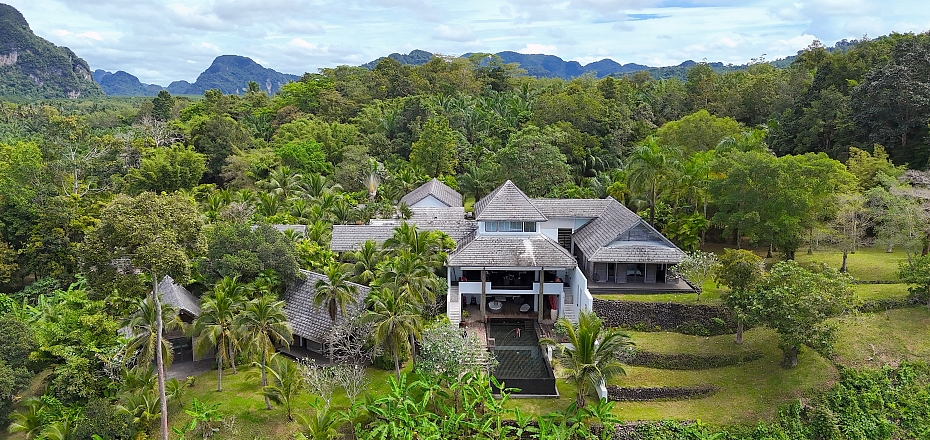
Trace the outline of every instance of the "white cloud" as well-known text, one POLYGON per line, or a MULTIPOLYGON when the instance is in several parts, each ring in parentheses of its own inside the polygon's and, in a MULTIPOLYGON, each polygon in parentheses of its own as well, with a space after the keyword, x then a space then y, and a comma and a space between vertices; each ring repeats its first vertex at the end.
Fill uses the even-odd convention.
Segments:
POLYGON ((471 27, 467 25, 451 26, 443 24, 435 28, 433 34, 433 38, 444 40, 462 42, 471 42, 477 40, 477 37, 471 27))
POLYGON ((547 54, 554 55, 556 51, 556 46, 552 45, 548 45, 535 43, 528 43, 524 48, 517 51, 517 52, 525 54, 547 54))
POLYGON ((103 40, 103 38, 99 33, 92 31, 87 31, 77 34, 76 35, 76 36, 95 40, 99 41, 103 40))

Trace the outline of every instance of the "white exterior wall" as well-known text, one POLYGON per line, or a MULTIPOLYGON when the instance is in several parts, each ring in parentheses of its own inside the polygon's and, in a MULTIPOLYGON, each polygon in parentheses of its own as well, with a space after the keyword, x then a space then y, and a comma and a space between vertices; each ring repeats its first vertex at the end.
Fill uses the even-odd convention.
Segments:
POLYGON ((576 227, 576 223, 575 219, 567 218, 560 218, 556 219, 552 219, 538 224, 538 228, 541 233, 558 242, 558 229, 570 229, 574 232, 576 227))
POLYGON ((588 289, 587 280, 580 267, 576 267, 572 279, 572 284, 574 300, 578 311, 591 311, 593 306, 593 297, 588 289))
POLYGON ((440 201, 433 196, 431 194, 410 207, 432 207, 445 208, 450 206, 440 201))

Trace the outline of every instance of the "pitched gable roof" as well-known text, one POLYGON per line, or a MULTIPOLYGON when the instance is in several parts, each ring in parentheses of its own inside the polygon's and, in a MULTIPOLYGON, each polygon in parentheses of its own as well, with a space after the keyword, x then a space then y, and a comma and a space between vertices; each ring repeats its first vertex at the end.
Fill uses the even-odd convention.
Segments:
MULTIPOLYGON (((325 306, 318 306, 314 304, 315 286, 319 280, 329 280, 323 274, 301 270, 304 279, 287 290, 284 294, 284 312, 293 329, 294 335, 320 343, 325 341, 326 336, 333 324, 325 306)), ((369 287, 350 282, 358 291, 356 305, 345 311, 347 315, 353 316, 364 310, 364 300, 370 291, 369 287)), ((340 312, 335 320, 338 322, 345 319, 340 312)))
POLYGON ((166 275, 157 286, 158 292, 161 296, 163 302, 171 305, 178 309, 179 312, 184 312, 194 317, 198 317, 200 314, 199 300, 189 291, 181 285, 176 284, 173 278, 166 275))
POLYGON ((684 253, 640 217, 612 198, 608 198, 609 203, 602 214, 575 232, 573 239, 574 243, 582 252, 588 261, 597 262, 663 263, 679 263, 684 257, 684 253))
POLYGON ((454 251, 449 257, 448 266, 465 267, 557 267, 574 268, 577 264, 576 260, 561 246, 549 237, 541 235, 522 237, 510 236, 480 235, 454 251))
POLYGON ((408 206, 412 206, 429 196, 431 196, 450 207, 459 207, 463 206, 462 195, 434 177, 433 179, 410 192, 401 199, 401 202, 408 206))
POLYGON ((553 199, 539 198, 531 200, 538 210, 549 219, 556 218, 597 218, 603 213, 610 201, 609 199, 553 199))
POLYGON ((548 220, 525 194, 512 181, 508 180, 474 205, 474 211, 476 215, 476 220, 481 221, 508 220, 541 222, 548 220))

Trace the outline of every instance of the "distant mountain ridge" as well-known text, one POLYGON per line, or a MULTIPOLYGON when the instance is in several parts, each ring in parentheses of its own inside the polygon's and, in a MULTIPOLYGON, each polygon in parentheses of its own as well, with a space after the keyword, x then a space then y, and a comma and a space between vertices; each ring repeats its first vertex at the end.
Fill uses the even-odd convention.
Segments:
POLYGON ((113 73, 99 69, 94 71, 93 76, 94 81, 99 85, 107 95, 116 96, 155 96, 160 91, 164 89, 162 86, 155 84, 144 84, 140 82, 138 78, 124 71, 118 71, 113 73))
MULTIPOLYGON (((263 67, 250 58, 236 55, 223 55, 216 58, 208 69, 199 75, 196 81, 182 93, 199 95, 210 89, 219 89, 225 94, 239 94, 247 91, 249 81, 256 81, 262 89, 269 94, 273 94, 285 84, 300 79, 296 75, 281 73, 271 69, 263 67)), ((180 83, 174 82, 176 89, 180 88, 180 83)))
POLYGON ((208 69, 201 73, 193 84, 183 80, 173 82, 166 87, 154 84, 142 84, 137 77, 123 71, 112 73, 101 70, 94 71, 94 79, 108 96, 155 96, 163 89, 175 95, 202 95, 206 90, 219 89, 225 94, 240 94, 246 92, 249 81, 255 81, 266 93, 273 94, 285 84, 300 79, 295 75, 282 73, 264 67, 247 57, 232 55, 223 55, 216 58, 208 69))
POLYGON ((22 14, 12 6, 0 3, 0 79, 0 96, 11 96, 37 98, 71 98, 100 96, 104 93, 93 80, 89 65, 67 47, 60 47, 34 34, 22 14))

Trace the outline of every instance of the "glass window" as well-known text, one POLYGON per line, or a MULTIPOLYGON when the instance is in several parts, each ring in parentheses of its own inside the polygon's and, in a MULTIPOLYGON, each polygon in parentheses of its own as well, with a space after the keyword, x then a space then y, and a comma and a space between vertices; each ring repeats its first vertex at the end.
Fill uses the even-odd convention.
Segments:
POLYGON ((523 228, 524 232, 536 232, 536 223, 534 222, 524 222, 523 228))
POLYGON ((485 222, 485 228, 487 232, 496 232, 498 228, 497 227, 497 222, 485 222))
POLYGON ((523 229, 523 222, 510 222, 510 231, 513 232, 521 232, 523 229))

